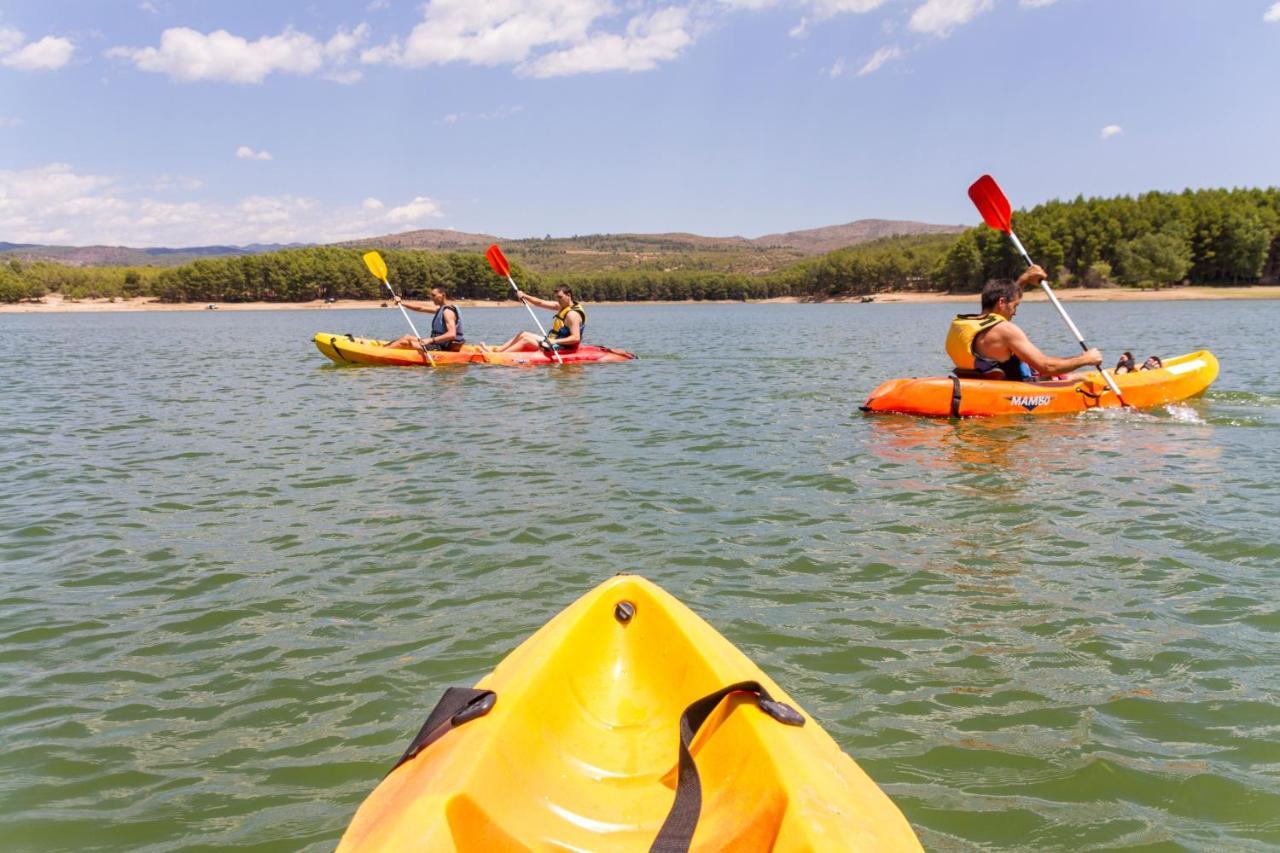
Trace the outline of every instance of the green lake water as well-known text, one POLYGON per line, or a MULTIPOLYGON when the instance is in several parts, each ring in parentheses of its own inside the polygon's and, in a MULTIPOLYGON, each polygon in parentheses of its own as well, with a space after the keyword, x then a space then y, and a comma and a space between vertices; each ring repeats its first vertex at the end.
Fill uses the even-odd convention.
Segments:
MULTIPOLYGON (((939 372, 949 305, 641 306, 592 308, 588 339, 639 352, 639 362, 560 369, 458 368, 437 371, 330 367, 308 340, 315 330, 398 336, 403 320, 391 310, 0 315, 0 849, 26 850, 328 850, 447 685, 473 683, 534 629, 592 586, 618 571, 640 573, 675 593, 778 680, 893 798, 931 850, 1273 849, 1280 844, 1280 423, 1279 302, 1071 304, 1076 322, 1109 357, 1214 349, 1224 372, 1205 398, 1145 413, 955 422, 860 414, 856 408, 883 378, 939 372)), ((468 336, 495 342, 529 323, 522 310, 466 310, 468 336)), ((1025 305, 1018 319, 1051 353, 1076 351, 1047 304, 1025 305)))

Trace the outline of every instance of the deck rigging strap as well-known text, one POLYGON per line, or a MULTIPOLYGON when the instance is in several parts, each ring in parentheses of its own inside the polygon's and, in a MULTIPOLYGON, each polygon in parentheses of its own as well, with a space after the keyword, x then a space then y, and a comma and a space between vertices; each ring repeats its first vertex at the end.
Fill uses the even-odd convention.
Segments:
POLYGON ((430 713, 427 719, 404 753, 387 774, 393 771, 451 730, 469 721, 488 713, 496 703, 496 693, 492 691, 458 687, 449 687, 430 713))
POLYGON ((788 725, 803 726, 806 719, 791 706, 773 699, 764 687, 757 681, 745 681, 725 687, 699 699, 687 706, 680 719, 680 742, 677 783, 674 802, 651 848, 649 853, 684 853, 688 851, 699 819, 702 797, 700 778, 689 748, 696 733, 711 713, 726 696, 735 693, 748 693, 759 708, 777 721, 788 725))

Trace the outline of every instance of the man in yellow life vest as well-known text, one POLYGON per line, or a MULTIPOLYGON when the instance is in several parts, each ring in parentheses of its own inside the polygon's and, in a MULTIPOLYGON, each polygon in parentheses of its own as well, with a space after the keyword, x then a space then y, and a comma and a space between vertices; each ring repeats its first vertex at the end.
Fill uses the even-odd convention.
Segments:
POLYGON ((1075 357, 1062 358, 1046 355, 1030 341, 1026 334, 1012 322, 1022 297, 1024 287, 1036 285, 1048 276, 1041 267, 1032 264, 1016 282, 989 281, 981 293, 981 314, 958 315, 952 322, 946 338, 946 351, 956 365, 958 374, 993 374, 988 377, 1020 381, 1032 380, 1032 370, 1042 378, 1070 372, 1085 366, 1100 366, 1103 358, 1099 349, 1091 349, 1075 357))
POLYGON ((577 349, 582 340, 582 335, 586 321, 585 310, 574 299, 572 291, 567 285, 556 286, 554 300, 544 300, 517 290, 517 298, 532 305, 557 312, 545 339, 532 332, 521 332, 508 341, 492 350, 496 352, 544 350, 548 351, 571 352, 577 349))

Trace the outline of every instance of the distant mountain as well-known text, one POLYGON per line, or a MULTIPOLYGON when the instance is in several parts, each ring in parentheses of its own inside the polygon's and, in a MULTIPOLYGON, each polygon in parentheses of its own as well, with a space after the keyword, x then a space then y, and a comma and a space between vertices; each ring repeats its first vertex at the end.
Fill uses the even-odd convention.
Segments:
POLYGON ((94 246, 80 247, 0 242, 0 256, 18 258, 25 261, 48 260, 71 266, 100 267, 111 266, 177 266, 199 259, 264 253, 290 248, 299 248, 310 244, 297 243, 287 244, 253 244, 246 246, 205 246, 178 248, 157 247, 137 248, 118 246, 94 246))
POLYGON ((354 248, 374 248, 446 250, 467 249, 499 242, 500 238, 491 235, 470 233, 444 229, 423 229, 394 234, 341 242, 333 245, 354 248))
POLYGON ((753 247, 791 249, 806 254, 819 254, 889 236, 960 233, 969 226, 959 225, 940 225, 909 221, 866 219, 843 224, 748 238, 738 236, 712 237, 683 232, 641 234, 636 233, 576 235, 571 237, 510 239, 488 235, 438 229, 419 230, 343 242, 335 245, 347 247, 377 247, 401 249, 465 249, 497 242, 519 249, 534 250, 556 249, 566 252, 606 253, 610 251, 623 252, 738 250, 753 247))
MULTIPOLYGON (((807 256, 813 256, 889 236, 960 233, 966 227, 877 219, 865 219, 839 225, 767 235, 751 239, 738 236, 712 237, 682 232, 643 234, 636 233, 576 235, 571 237, 507 239, 488 234, 439 229, 424 229, 341 242, 332 245, 349 248, 410 249, 444 251, 474 251, 498 241, 508 253, 540 271, 585 273, 631 268, 682 269, 703 268, 755 273, 766 272, 807 256)), ((186 248, 101 246, 75 247, 0 242, 0 257, 54 261, 71 266, 176 266, 200 259, 263 253, 312 245, 303 243, 199 246, 186 248)))
POLYGON ((940 225, 909 221, 864 219, 844 224, 762 236, 749 241, 757 245, 793 248, 809 254, 823 254, 843 248, 891 236, 910 236, 922 234, 946 234, 963 232, 969 226, 959 225, 940 225))

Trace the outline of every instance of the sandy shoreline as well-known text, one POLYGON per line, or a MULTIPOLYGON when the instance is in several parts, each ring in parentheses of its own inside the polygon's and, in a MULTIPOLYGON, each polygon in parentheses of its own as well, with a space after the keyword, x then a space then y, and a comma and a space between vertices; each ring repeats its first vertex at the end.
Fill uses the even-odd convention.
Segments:
MULTIPOLYGON (((1280 285, 1238 287, 1183 287, 1153 291, 1144 291, 1116 288, 1055 290, 1063 302, 1088 301, 1191 301, 1248 299, 1253 300, 1280 299, 1280 285)), ((158 311, 162 312, 210 310, 209 303, 161 303, 149 297, 139 297, 114 301, 105 299, 65 300, 55 294, 38 301, 0 305, 0 313, 52 313, 158 311)), ((376 300, 340 300, 330 303, 317 300, 303 303, 212 303, 214 310, 241 311, 264 310, 394 309, 394 305, 376 300)), ((871 304, 900 303, 977 303, 977 294, 927 293, 904 293, 875 294, 871 304)), ((858 304, 864 302, 861 296, 831 298, 781 297, 762 300, 749 300, 748 304, 858 304)), ((744 304, 739 300, 706 300, 700 301, 593 302, 597 305, 716 304, 744 304)), ((514 308, 519 306, 515 301, 457 300, 458 307, 514 308)), ((1031 302, 1046 300, 1043 291, 1028 292, 1026 299, 1031 302)))

